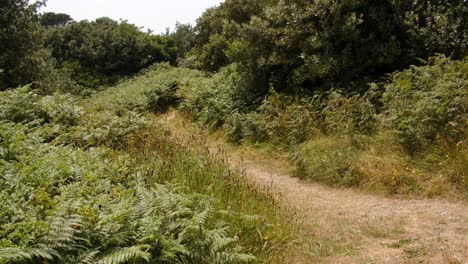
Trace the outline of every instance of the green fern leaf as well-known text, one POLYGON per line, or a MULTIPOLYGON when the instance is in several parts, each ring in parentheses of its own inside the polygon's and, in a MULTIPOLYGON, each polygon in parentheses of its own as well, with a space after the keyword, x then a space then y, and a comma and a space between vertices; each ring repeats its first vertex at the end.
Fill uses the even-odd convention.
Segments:
POLYGON ((99 264, 120 264, 127 263, 131 261, 142 260, 149 262, 150 258, 151 258, 151 254, 147 252, 148 246, 144 245, 135 246, 124 248, 115 248, 105 255, 99 258, 97 262, 99 264))

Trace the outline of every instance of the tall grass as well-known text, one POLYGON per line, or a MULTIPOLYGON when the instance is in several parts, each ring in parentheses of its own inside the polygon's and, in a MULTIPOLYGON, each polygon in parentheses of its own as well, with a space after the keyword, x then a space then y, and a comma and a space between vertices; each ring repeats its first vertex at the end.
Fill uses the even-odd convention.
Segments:
POLYGON ((135 79, 97 94, 83 102, 83 108, 88 110, 89 124, 99 123, 100 115, 104 112, 118 113, 127 111, 138 112, 146 119, 145 125, 135 131, 128 133, 118 141, 117 149, 128 154, 134 162, 134 166, 141 174, 140 176, 152 183, 177 186, 179 191, 186 194, 196 193, 209 196, 219 212, 220 220, 230 225, 229 235, 239 238, 239 244, 243 246, 246 252, 258 257, 261 262, 269 263, 285 256, 294 239, 293 230, 298 227, 288 209, 281 206, 271 195, 272 189, 258 187, 250 182, 242 171, 231 168, 224 152, 211 150, 203 134, 189 134, 186 130, 184 135, 173 134, 169 128, 162 124, 157 116, 151 113, 153 109, 145 107, 149 105, 148 92, 158 88, 161 83, 171 85, 171 80, 175 80, 182 87, 195 78, 199 78, 199 72, 188 70, 180 70, 158 66, 156 70, 150 71, 135 79))
POLYGON ((284 255, 288 244, 292 241, 292 232, 294 228, 293 219, 288 216, 288 210, 280 206, 272 197, 271 190, 259 188, 248 181, 245 174, 236 169, 231 169, 223 152, 214 152, 208 148, 204 138, 195 135, 188 138, 175 136, 153 122, 153 125, 130 138, 126 150, 137 160, 137 165, 144 173, 144 177, 158 183, 180 186, 183 193, 198 193, 210 196, 217 206, 223 213, 223 218, 232 228, 232 235, 239 237, 240 243, 251 253, 266 261, 270 259, 284 255))

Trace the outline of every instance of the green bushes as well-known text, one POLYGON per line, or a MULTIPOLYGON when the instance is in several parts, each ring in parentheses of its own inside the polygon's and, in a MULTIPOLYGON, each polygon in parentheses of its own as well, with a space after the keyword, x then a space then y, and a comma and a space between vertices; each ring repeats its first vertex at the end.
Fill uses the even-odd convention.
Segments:
POLYGON ((41 97, 30 90, 28 86, 22 88, 13 90, 8 90, 1 93, 0 100, 0 119, 4 121, 9 121, 17 123, 27 123, 33 121, 37 119, 43 119, 46 115, 45 111, 40 107, 39 102, 41 97))
POLYGON ((335 134, 352 134, 356 133, 367 134, 372 134, 378 129, 378 121, 375 108, 376 108, 367 97, 367 95, 362 96, 356 95, 350 97, 346 97, 335 92, 330 94, 330 95, 323 109, 324 120, 327 132, 335 134))
POLYGON ((442 56, 431 58, 429 65, 420 67, 412 67, 407 70, 396 73, 393 77, 392 83, 386 86, 386 91, 383 98, 388 110, 389 117, 404 147, 411 153, 423 150, 435 142, 438 137, 448 141, 454 145, 466 139, 468 128, 467 122, 468 118, 466 99, 468 83, 468 61, 452 61, 442 56))
POLYGON ((211 202, 205 196, 197 195, 179 194, 171 188, 163 186, 156 186, 139 176, 138 168, 134 167, 129 157, 104 148, 84 151, 67 147, 56 147, 40 144, 34 147, 40 151, 20 156, 20 163, 4 164, 0 167, 2 172, 0 196, 7 202, 1 204, 2 214, 0 229, 0 263, 25 263, 46 261, 50 263, 70 262, 86 258, 92 263, 124 263, 141 260, 171 263, 178 261, 185 263, 202 263, 218 261, 225 263, 253 261, 253 257, 240 253, 236 239, 227 235, 228 227, 217 220, 219 212, 214 209, 211 202))
POLYGON ((232 87, 227 80, 228 76, 223 71, 209 78, 198 78, 191 81, 181 90, 181 95, 183 99, 180 105, 180 109, 190 115, 193 120, 207 126, 211 129, 218 129, 223 125, 226 118, 234 110, 234 103, 230 94, 230 90, 232 87))
POLYGON ((177 49, 171 36, 152 35, 141 31, 139 27, 124 21, 116 21, 104 17, 91 21, 72 22, 64 26, 52 27, 46 31, 45 46, 50 49, 60 68, 64 68, 71 72, 74 80, 81 85, 94 88, 103 85, 114 85, 121 77, 134 74, 156 62, 169 61, 174 63, 177 49))
POLYGON ((148 109, 156 113, 162 113, 168 110, 170 106, 176 106, 180 99, 176 94, 178 90, 178 82, 174 81, 168 84, 159 84, 154 90, 146 92, 145 95, 148 99, 148 109))
POLYGON ((392 194, 400 194, 417 193, 431 196, 447 194, 451 188, 456 188, 463 196, 468 190, 466 180, 467 173, 466 160, 467 114, 466 93, 467 66, 466 61, 453 61, 442 56, 431 58, 427 66, 414 66, 407 70, 395 73, 389 83, 384 85, 385 89, 381 100, 377 106, 366 95, 347 98, 333 93, 324 104, 323 119, 325 125, 324 134, 310 138, 293 155, 299 176, 333 185, 352 186, 392 194), (375 109, 382 111, 378 117, 375 109))
POLYGON ((300 176, 329 184, 379 190, 388 194, 425 193, 425 188, 435 193, 454 187, 465 193, 466 183, 465 148, 466 132, 466 62, 453 60, 440 56, 431 59, 428 65, 415 67, 396 73, 388 81, 370 85, 369 91, 361 95, 336 92, 318 93, 314 96, 294 96, 277 93, 272 89, 261 103, 239 104, 242 92, 249 94, 250 81, 239 77, 238 67, 234 65, 219 72, 210 77, 200 75, 181 84, 178 93, 180 97, 180 109, 197 122, 214 129, 223 127, 225 138, 232 143, 269 143, 286 150, 292 150, 291 156, 300 176), (392 173, 380 173, 378 168, 396 172, 392 173), (368 166, 370 161, 376 166, 368 166), (382 136, 388 137, 383 141, 382 136))
POLYGON ((75 106, 75 98, 69 95, 56 94, 51 96, 47 96, 43 97, 39 95, 28 86, 24 87, 5 91, 0 94, 0 120, 5 121, 10 121, 16 123, 22 123, 24 124, 36 121, 43 123, 59 124, 67 126, 75 125, 83 115, 83 110, 79 107, 75 106))
POLYGON ((353 83, 365 82, 393 71, 406 68, 417 62, 419 57, 425 59, 436 54, 441 53, 456 59, 461 59, 466 56, 467 44, 467 30, 465 26, 468 9, 464 0, 442 1, 404 1, 394 0, 369 2, 362 0, 309 2, 293 0, 274 1, 262 0, 251 2, 240 0, 227 0, 218 6, 208 10, 198 19, 196 27, 195 48, 188 54, 195 55, 195 66, 206 71, 217 71, 223 67, 235 63, 251 66, 247 75, 253 75, 255 80, 262 80, 255 87, 266 94, 271 83, 280 91, 291 94, 304 90, 309 92, 332 91, 337 85, 349 92, 358 92, 353 83))

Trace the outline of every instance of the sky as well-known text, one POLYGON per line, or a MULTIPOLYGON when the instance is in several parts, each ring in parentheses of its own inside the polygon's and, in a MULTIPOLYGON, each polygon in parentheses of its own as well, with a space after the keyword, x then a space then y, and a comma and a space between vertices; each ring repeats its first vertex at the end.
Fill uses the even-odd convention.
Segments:
POLYGON ((65 13, 70 15, 73 19, 77 21, 86 19, 91 20, 105 16, 117 20, 121 19, 125 20, 140 27, 144 27, 144 30, 151 29, 157 34, 165 32, 167 27, 173 29, 177 22, 195 24, 196 19, 208 8, 217 5, 224 0, 47 0, 46 6, 39 11, 46 12, 65 13))

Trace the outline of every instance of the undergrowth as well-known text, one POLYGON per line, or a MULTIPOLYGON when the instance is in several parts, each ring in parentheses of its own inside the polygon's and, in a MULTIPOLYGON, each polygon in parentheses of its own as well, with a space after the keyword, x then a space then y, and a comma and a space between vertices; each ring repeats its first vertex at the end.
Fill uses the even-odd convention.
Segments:
POLYGON ((299 177, 337 186, 354 187, 391 195, 398 194, 411 194, 427 196, 468 196, 466 150, 467 113, 466 99, 467 60, 453 61, 443 56, 436 56, 421 66, 394 73, 379 83, 370 83, 366 93, 360 94, 347 94, 337 89, 312 95, 289 95, 276 92, 274 86, 263 97, 253 96, 251 88, 254 83, 250 78, 239 73, 243 71, 234 64, 212 75, 206 75, 194 70, 166 67, 149 74, 155 83, 167 83, 161 91, 168 91, 167 96, 177 99, 174 104, 194 122, 213 131, 221 129, 225 135, 226 140, 234 144, 275 145, 277 151, 290 153, 291 161, 296 167, 296 173, 299 177), (238 98, 242 94, 250 98, 247 104, 238 98), (171 90, 176 83, 178 91, 171 90))
POLYGON ((59 94, 43 97, 27 87, 7 91, 0 94, 0 179, 1 214, 0 221, 0 263, 235 263, 266 262, 283 251, 291 239, 287 217, 268 195, 259 191, 247 184, 239 172, 230 170, 225 162, 193 144, 174 141, 160 125, 154 122, 147 111, 153 111, 151 95, 160 84, 147 77, 157 73, 152 73, 85 99, 59 94))

